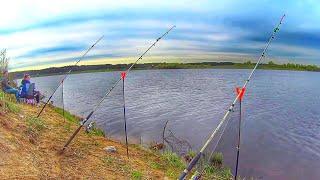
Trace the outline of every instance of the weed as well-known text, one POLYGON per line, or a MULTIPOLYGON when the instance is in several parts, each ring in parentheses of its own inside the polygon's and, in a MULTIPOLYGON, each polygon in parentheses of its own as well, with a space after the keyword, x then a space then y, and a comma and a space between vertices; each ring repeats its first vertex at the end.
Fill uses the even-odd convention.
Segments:
POLYGON ((173 169, 169 169, 165 172, 166 176, 167 176, 171 178, 172 179, 177 179, 177 172, 173 169))
POLYGON ((197 153, 191 150, 189 151, 188 151, 187 155, 192 158, 194 158, 196 154, 197 153))
POLYGON ((150 162, 150 167, 154 169, 161 169, 161 165, 159 163, 155 162, 150 162))
POLYGON ((211 165, 214 166, 222 166, 223 162, 223 154, 220 152, 216 152, 216 154, 215 152, 210 160, 211 165))
POLYGON ((106 157, 102 157, 101 159, 103 163, 107 165, 114 162, 116 159, 114 157, 104 156, 106 157))
POLYGON ((21 108, 14 103, 9 101, 5 101, 6 108, 11 112, 15 113, 19 113, 21 110, 21 108))
POLYGON ((42 119, 41 118, 33 117, 27 117, 27 125, 28 127, 26 133, 28 134, 29 140, 32 144, 36 144, 40 131, 44 129, 45 127, 45 125, 42 119))
POLYGON ((27 118, 27 122, 28 128, 29 129, 36 132, 39 132, 45 128, 45 125, 42 119, 40 118, 35 117, 31 116, 27 118))
POLYGON ((229 168, 227 168, 223 167, 223 155, 221 152, 218 152, 214 153, 210 160, 210 164, 209 164, 204 167, 204 171, 203 175, 204 179, 232 179, 232 174, 229 168))
POLYGON ((122 172, 127 174, 130 173, 131 169, 131 167, 127 165, 125 165, 121 166, 121 168, 122 172))
POLYGON ((131 173, 131 177, 135 180, 141 180, 142 178, 142 173, 138 171, 134 171, 131 173))
POLYGON ((182 159, 176 154, 172 152, 168 151, 166 151, 162 154, 161 158, 164 163, 164 167, 166 167, 166 175, 171 178, 176 179, 178 175, 177 173, 179 173, 185 166, 182 159))
POLYGON ((105 135, 104 131, 98 128, 94 127, 89 131, 90 136, 91 135, 105 137, 105 135))
POLYGON ((191 150, 190 151, 189 150, 185 156, 184 154, 184 158, 187 163, 188 163, 196 156, 196 152, 195 152, 191 150))
POLYGON ((218 167, 214 166, 206 166, 204 171, 203 178, 206 179, 223 179, 227 180, 232 179, 232 174, 230 170, 231 169, 218 167))
POLYGON ((162 154, 162 158, 166 161, 167 165, 171 166, 172 167, 183 168, 184 166, 184 164, 181 159, 177 154, 172 152, 167 151, 162 154))

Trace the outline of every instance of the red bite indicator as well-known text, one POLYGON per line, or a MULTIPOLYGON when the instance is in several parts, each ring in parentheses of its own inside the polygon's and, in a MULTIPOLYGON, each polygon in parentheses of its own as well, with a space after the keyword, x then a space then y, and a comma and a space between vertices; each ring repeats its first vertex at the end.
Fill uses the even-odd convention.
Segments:
POLYGON ((125 79, 126 77, 126 72, 121 72, 121 79, 125 79))
POLYGON ((236 90, 237 95, 239 95, 239 97, 240 101, 241 101, 244 95, 246 89, 245 88, 241 88, 237 87, 236 90))

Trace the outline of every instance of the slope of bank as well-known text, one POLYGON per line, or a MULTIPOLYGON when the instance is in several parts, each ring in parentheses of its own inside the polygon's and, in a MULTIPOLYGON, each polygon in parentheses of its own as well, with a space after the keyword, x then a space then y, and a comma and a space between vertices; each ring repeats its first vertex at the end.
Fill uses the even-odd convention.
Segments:
POLYGON ((175 177, 182 167, 168 167, 167 161, 160 154, 131 145, 129 149, 130 153, 129 160, 126 155, 126 149, 124 145, 114 141, 105 138, 94 133, 88 134, 81 131, 75 140, 65 152, 61 156, 58 152, 76 127, 76 123, 66 120, 51 107, 46 109, 41 118, 35 118, 34 116, 39 109, 28 105, 10 103, 8 108, 11 112, 0 115, 0 177, 6 179, 45 179, 49 178, 68 179, 162 179, 166 176, 170 178, 175 177), (108 153, 103 149, 108 146, 116 146, 117 153, 108 153))
MULTIPOLYGON (((67 113, 64 119, 58 108, 48 106, 40 118, 34 117, 40 109, 33 106, 24 104, 17 104, 5 99, 5 106, 1 103, 0 109, 6 111, 0 115, 0 177, 4 179, 111 179, 176 179, 185 166, 185 163, 178 156, 173 153, 167 153, 161 154, 158 152, 149 150, 136 145, 130 145, 129 149, 130 159, 126 155, 126 148, 123 144, 105 138, 101 131, 96 130, 91 133, 86 133, 82 130, 63 154, 58 153, 67 139, 77 127, 79 118, 67 113), (108 146, 114 146, 118 150, 114 153, 107 152, 103 149, 108 146)), ((223 168, 221 172, 216 170, 209 172, 210 179, 231 179, 230 171, 223 168)))

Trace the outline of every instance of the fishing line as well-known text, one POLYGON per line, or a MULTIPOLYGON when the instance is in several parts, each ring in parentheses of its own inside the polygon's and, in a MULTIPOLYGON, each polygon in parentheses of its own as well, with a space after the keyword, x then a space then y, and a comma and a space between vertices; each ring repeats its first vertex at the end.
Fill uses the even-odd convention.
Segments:
MULTIPOLYGON (((122 79, 121 76, 115 83, 107 92, 104 96, 96 105, 93 109, 88 115, 80 124, 78 128, 76 130, 68 140, 64 146, 61 152, 63 152, 71 142, 80 130, 84 125, 90 118, 95 111, 99 108, 101 104, 108 96, 117 85, 122 79)), ((172 29, 176 27, 177 26, 173 26, 161 36, 158 38, 156 40, 145 52, 141 54, 139 58, 127 69, 124 73, 128 74, 135 64, 137 64, 139 60, 141 60, 144 55, 154 46, 156 45, 159 40, 160 40, 169 33, 172 29)))
MULTIPOLYGON (((201 149, 188 165, 184 171, 181 174, 179 178, 179 180, 184 180, 187 175, 193 168, 196 165, 200 158, 203 154, 204 151, 210 143, 219 129, 227 118, 230 113, 233 109, 235 105, 235 103, 239 100, 240 96, 240 94, 238 94, 233 102, 218 125, 214 130, 206 142, 201 149)), ((275 36, 275 35, 279 30, 280 25, 281 25, 285 15, 283 15, 280 20, 280 21, 277 25, 273 31, 271 36, 270 37, 258 61, 253 69, 250 74, 248 78, 245 82, 242 88, 245 89, 247 85, 254 73, 260 63, 265 56, 265 54, 267 50, 275 36)))
MULTIPOLYGON (((61 85, 65 79, 69 76, 73 69, 73 68, 72 66, 62 79, 58 85, 50 96, 49 98, 44 105, 40 111, 37 116, 39 118, 41 114, 45 108, 52 98, 53 96, 61 85)), ((74 65, 74 66, 78 65, 78 64, 87 54, 104 36, 101 36, 93 45, 89 47, 85 53, 84 53, 74 65)))

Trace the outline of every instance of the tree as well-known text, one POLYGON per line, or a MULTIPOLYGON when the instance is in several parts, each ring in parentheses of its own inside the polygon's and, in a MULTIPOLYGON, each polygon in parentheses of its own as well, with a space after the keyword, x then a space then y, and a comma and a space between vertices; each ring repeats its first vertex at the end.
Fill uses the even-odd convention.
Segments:
POLYGON ((1 50, 0 55, 0 64, 1 76, 3 71, 4 72, 6 70, 8 70, 9 60, 11 60, 7 57, 7 53, 6 49, 2 49, 4 50, 1 50))
MULTIPOLYGON (((2 77, 3 72, 6 70, 8 70, 9 59, 6 55, 6 49, 4 49, 0 51, 0 68, 1 72, 0 73, 0 77, 2 77)), ((4 100, 5 96, 3 95, 6 95, 2 92, 1 91, 2 95, 1 98, 0 96, 2 109, 0 112, 0 115, 3 115, 4 114, 6 105, 4 100)))
POLYGON ((253 63, 250 61, 251 60, 247 61, 243 64, 246 64, 251 65, 253 63))
POLYGON ((274 65, 276 64, 272 61, 270 61, 269 60, 268 65, 274 65))

